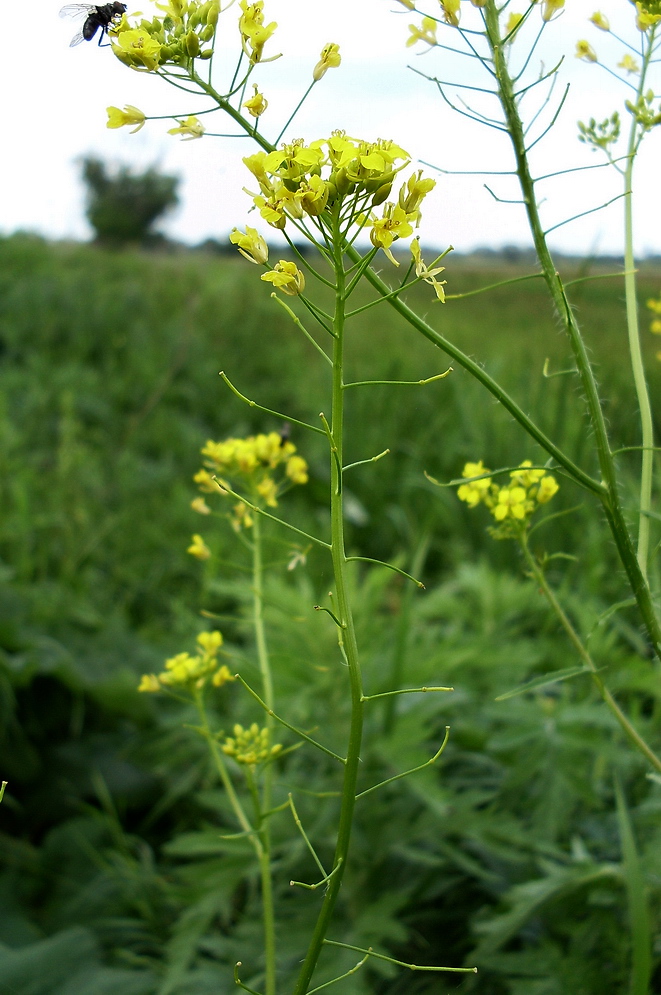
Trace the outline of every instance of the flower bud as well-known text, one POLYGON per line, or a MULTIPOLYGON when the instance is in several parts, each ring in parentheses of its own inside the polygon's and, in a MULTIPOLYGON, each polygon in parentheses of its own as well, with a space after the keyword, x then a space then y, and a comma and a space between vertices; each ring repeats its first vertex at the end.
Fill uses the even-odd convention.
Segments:
POLYGON ((194 58, 200 54, 200 48, 199 39, 197 35, 194 31, 190 30, 189 31, 186 36, 185 43, 186 51, 191 58, 194 58))

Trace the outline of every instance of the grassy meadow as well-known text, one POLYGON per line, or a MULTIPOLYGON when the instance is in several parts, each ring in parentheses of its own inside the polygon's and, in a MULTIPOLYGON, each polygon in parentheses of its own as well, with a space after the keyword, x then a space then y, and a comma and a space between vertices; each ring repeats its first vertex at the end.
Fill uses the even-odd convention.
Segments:
MULTIPOLYGON (((233 963, 243 960, 246 985, 260 989, 259 886, 249 845, 239 836, 200 739, 182 725, 195 719, 173 701, 135 693, 140 674, 161 670, 163 659, 190 648, 202 627, 216 625, 247 680, 257 673, 249 619, 250 581, 245 550, 225 521, 203 519, 189 508, 204 441, 280 429, 283 422, 236 399, 217 375, 222 369, 240 391, 267 407, 315 425, 328 400, 329 373, 246 261, 198 252, 115 252, 18 235, 0 241, 0 776, 10 783, 0 810, 0 995, 223 995, 234 991, 233 963), (202 532, 214 555, 203 564, 185 553, 195 532, 202 532)), ((486 515, 429 482, 457 479, 466 461, 483 459, 491 468, 546 458, 470 376, 457 367, 446 379, 423 386, 357 388, 348 392, 347 463, 391 449, 381 461, 352 469, 346 498, 351 553, 394 562, 425 580, 423 593, 387 570, 356 565, 357 633, 370 695, 398 685, 453 684, 454 694, 386 698, 369 713, 362 778, 366 786, 430 758, 451 726, 449 745, 438 764, 369 796, 358 805, 353 848, 331 934, 339 941, 380 950, 411 964, 478 965, 478 975, 414 974, 377 960, 334 989, 354 995, 593 995, 630 993, 632 940, 653 949, 652 992, 661 990, 661 790, 584 677, 495 701, 527 680, 576 663, 568 644, 512 544, 491 540, 486 515), (628 901, 637 874, 647 883, 647 906, 628 901)), ((597 474, 569 348, 554 320, 541 280, 534 279, 440 305, 424 285, 410 296, 444 335, 482 363, 578 463, 597 474)), ((553 511, 568 511, 535 532, 533 547, 559 556, 548 575, 622 706, 655 748, 660 748, 661 689, 631 608, 602 619, 607 606, 628 596, 597 504, 562 476, 553 511)), ((348 723, 334 626, 312 607, 326 597, 332 574, 325 553, 269 526, 267 616, 279 707, 293 723, 340 747, 348 723), (287 570, 294 546, 308 562, 287 570)), ((572 299, 596 364, 614 447, 636 446, 639 437, 625 334, 623 288, 602 264, 577 265, 572 299)), ((350 380, 421 380, 446 370, 449 360, 381 304, 350 325, 350 380)), ((290 888, 290 879, 313 881, 315 867, 287 811, 273 818, 281 991, 295 975, 320 895, 290 888)), ((303 748, 290 752, 275 776, 278 803, 291 793, 320 854, 328 856, 336 813, 337 769, 303 748)), ((326 536, 329 473, 326 440, 293 426, 292 440, 310 465, 310 482, 284 497, 277 512, 310 533, 326 536)), ((460 294, 527 272, 523 264, 449 257, 446 292, 460 294)), ((217 696, 218 727, 259 719, 247 695, 233 684, 217 696)), ((661 369, 652 335, 643 334, 659 438, 661 369)), ((620 456, 629 510, 635 511, 636 453, 620 456)), ((356 963, 353 952, 322 959, 318 984, 356 963)), ((640 303, 661 290, 661 271, 642 268, 640 303)))

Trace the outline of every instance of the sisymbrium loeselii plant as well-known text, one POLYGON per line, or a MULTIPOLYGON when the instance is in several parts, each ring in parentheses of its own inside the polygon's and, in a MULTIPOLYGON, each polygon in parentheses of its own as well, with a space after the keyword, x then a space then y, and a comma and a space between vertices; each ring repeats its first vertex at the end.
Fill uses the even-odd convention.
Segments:
MULTIPOLYGON (((627 329, 641 422, 640 496, 635 508, 625 506, 619 474, 619 453, 613 449, 593 365, 570 299, 571 288, 560 276, 547 241, 551 228, 541 222, 538 185, 549 177, 532 173, 531 152, 550 132, 561 108, 552 106, 553 87, 561 67, 537 74, 530 60, 542 34, 560 22, 565 0, 524 3, 520 12, 490 0, 440 0, 422 11, 412 0, 399 0, 401 6, 422 18, 410 26, 409 45, 456 49, 471 59, 484 76, 483 86, 474 88, 489 105, 478 111, 452 101, 452 84, 427 76, 445 101, 460 113, 507 134, 540 268, 529 276, 543 281, 571 348, 582 399, 593 454, 580 463, 564 450, 484 368, 438 330, 440 307, 429 321, 412 308, 407 290, 423 284, 432 305, 458 300, 441 279, 444 253, 425 263, 418 234, 424 202, 436 181, 414 165, 410 154, 393 139, 358 138, 341 131, 304 140, 288 134, 297 111, 329 70, 341 66, 338 45, 326 44, 312 69, 310 86, 280 131, 269 139, 262 131, 269 101, 252 79, 256 66, 277 60, 275 21, 268 21, 263 0, 222 6, 217 1, 173 0, 155 6, 154 16, 126 13, 108 26, 112 50, 121 63, 204 100, 204 106, 172 118, 169 133, 191 141, 225 134, 208 130, 211 113, 227 114, 239 135, 251 137, 257 149, 244 158, 251 208, 289 247, 277 261, 262 231, 247 225, 234 228, 229 239, 248 262, 262 268, 275 306, 287 314, 329 373, 330 389, 320 400, 318 425, 271 409, 244 395, 223 371, 225 387, 253 408, 323 438, 329 449, 328 535, 313 535, 279 516, 279 503, 286 490, 307 483, 309 468, 286 437, 278 432, 205 444, 193 508, 201 515, 226 519, 251 555, 254 638, 261 682, 257 690, 223 656, 223 637, 217 629, 198 634, 196 654, 182 652, 168 660, 162 673, 143 676, 140 691, 166 693, 193 703, 238 832, 250 841, 259 869, 264 941, 263 990, 268 995, 280 990, 273 876, 277 871, 271 836, 273 819, 292 818, 321 874, 311 889, 322 893, 292 995, 305 995, 341 978, 316 984, 314 976, 324 946, 346 947, 360 956, 345 978, 376 959, 417 971, 474 971, 470 968, 407 964, 380 952, 331 939, 340 887, 348 864, 356 803, 382 785, 358 783, 365 717, 373 699, 452 689, 395 687, 379 695, 365 694, 352 606, 351 562, 368 558, 348 555, 345 545, 344 478, 357 467, 387 456, 388 451, 347 465, 346 391, 367 388, 376 381, 349 381, 345 350, 356 321, 368 309, 385 305, 472 376, 502 405, 547 459, 488 470, 481 461, 466 463, 462 478, 448 483, 472 509, 484 504, 494 520, 492 537, 517 541, 528 572, 547 599, 575 654, 575 665, 544 677, 546 685, 588 674, 625 738, 658 776, 661 760, 608 687, 607 661, 596 660, 550 584, 546 568, 568 554, 534 552, 530 541, 559 485, 582 493, 594 506, 617 551, 622 570, 620 599, 607 616, 634 609, 651 657, 661 658, 661 625, 651 580, 652 478, 654 441, 638 332, 631 200, 633 169, 643 138, 661 122, 661 112, 650 78, 656 59, 661 12, 657 0, 625 5, 635 38, 614 70, 633 92, 625 104, 630 129, 625 153, 613 152, 623 126, 619 114, 580 126, 580 139, 604 154, 623 179, 627 329), (338 674, 351 705, 346 744, 333 748, 290 721, 272 676, 265 625, 262 526, 281 528, 325 552, 333 567, 333 592, 323 610, 336 633, 338 674), (287 770, 288 759, 300 746, 336 763, 339 806, 331 865, 325 868, 299 818, 293 799, 276 796, 274 769, 287 770), (255 707, 255 718, 247 727, 235 722, 228 731, 213 728, 206 702, 227 692, 232 681, 255 707), (218 65, 214 52, 219 31, 236 39, 237 58, 232 66, 218 65), (537 109, 524 120, 523 98, 542 91, 537 109), (367 303, 354 303, 357 288, 366 282, 374 293, 367 303)), ((134 106, 108 107, 108 127, 138 130, 153 118, 134 106)), ((642 943, 634 943, 632 990, 641 995, 649 985, 649 956, 642 943)), ((595 43, 579 39, 575 55, 593 67, 602 66, 595 43)), ((188 552, 203 562, 213 557, 203 535, 194 534, 188 552)), ((592 29, 616 38, 606 18, 598 12, 591 17, 592 29)), ((422 583, 396 565, 385 564, 421 589, 422 583)), ((233 981, 245 991, 256 992, 244 982, 237 962, 233 981)), ((444 379, 449 369, 419 383, 444 379)), ((448 736, 428 762, 439 759, 448 736)), ((386 785, 416 771, 388 777, 386 785)), ((632 892, 630 902, 645 901, 632 892)))

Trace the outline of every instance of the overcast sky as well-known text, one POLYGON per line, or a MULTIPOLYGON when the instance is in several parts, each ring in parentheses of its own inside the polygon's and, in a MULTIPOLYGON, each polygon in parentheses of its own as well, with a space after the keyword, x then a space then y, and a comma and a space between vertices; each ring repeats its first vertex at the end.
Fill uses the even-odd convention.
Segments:
MULTIPOLYGON (((230 228, 256 222, 242 188, 251 179, 240 159, 254 150, 249 141, 207 138, 184 142, 166 133, 172 122, 150 121, 138 134, 107 130, 105 107, 133 103, 149 115, 191 112, 209 106, 202 100, 185 96, 151 74, 133 72, 119 63, 110 49, 87 43, 69 49, 69 41, 80 24, 58 17, 59 0, 32 0, 4 9, 3 106, 5 152, 0 162, 0 231, 30 230, 55 238, 88 238, 91 234, 84 216, 79 160, 85 153, 137 166, 153 165, 181 177, 181 205, 163 228, 172 237, 194 244, 208 237, 225 238, 230 228)), ((280 24, 265 54, 282 52, 284 58, 259 66, 254 78, 271 103, 261 122, 266 137, 273 139, 306 88, 323 44, 338 41, 344 61, 320 82, 285 137, 319 138, 340 127, 355 138, 392 138, 416 159, 454 170, 511 169, 511 156, 505 136, 459 117, 444 104, 435 86, 412 72, 409 66, 444 80, 487 86, 476 62, 439 49, 405 48, 409 23, 421 18, 390 0, 266 0, 266 15, 280 24)), ((610 115, 631 92, 601 68, 574 58, 575 40, 585 37, 613 67, 626 51, 622 45, 587 22, 596 5, 590 0, 568 0, 568 11, 548 30, 532 64, 535 72, 566 55, 555 97, 569 81, 570 93, 553 134, 536 146, 532 159, 537 173, 593 164, 601 159, 577 141, 576 120, 610 115)), ((500 198, 517 197, 511 178, 439 176, 437 187, 424 206, 423 240, 441 246, 452 243, 459 252, 486 245, 525 244, 529 241, 521 206, 497 203, 484 188, 485 179, 500 198)), ((618 194, 622 183, 613 170, 605 167, 550 180, 541 187, 547 228, 618 194)), ((551 240, 556 247, 572 252, 616 252, 621 244, 621 201, 603 211, 557 229, 551 240)), ((644 193, 637 204, 637 248, 640 253, 661 252, 661 224, 644 193)), ((638 168, 638 189, 658 191, 659 134, 648 138, 638 168)), ((637 44, 630 4, 619 0, 601 0, 599 7, 626 36, 637 44)), ((225 46, 217 46, 217 64, 235 59, 237 3, 223 16, 225 46)), ((205 118, 210 131, 227 131, 227 121, 220 115, 205 118)), ((463 100, 486 109, 479 94, 462 90, 463 100)), ((453 45, 458 32, 438 30, 440 41, 453 45)), ((152 0, 135 0, 140 10, 154 12, 152 0)), ((464 24, 477 11, 463 2, 464 24)), ((512 0, 511 10, 525 10, 525 0, 512 0)), ((537 9, 531 17, 531 29, 541 24, 537 9)), ((427 11, 439 10, 434 0, 429 0, 427 11)))

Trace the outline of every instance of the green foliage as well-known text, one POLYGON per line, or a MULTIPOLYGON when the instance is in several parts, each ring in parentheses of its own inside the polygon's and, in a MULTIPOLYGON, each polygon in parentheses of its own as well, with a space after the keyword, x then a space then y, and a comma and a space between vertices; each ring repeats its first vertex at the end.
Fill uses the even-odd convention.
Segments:
MULTIPOLYGON (((253 857, 218 786, 202 740, 180 724, 197 719, 175 703, 135 694, 139 673, 162 670, 162 659, 189 646, 206 611, 222 629, 234 663, 251 686, 259 683, 248 613, 252 594, 241 541, 223 526, 203 529, 219 564, 214 571, 184 554, 201 521, 189 508, 200 449, 205 440, 281 427, 233 398, 216 375, 224 368, 239 388, 273 408, 313 422, 325 383, 310 351, 241 264, 204 256, 148 257, 16 237, 0 241, 0 398, 0 699, 3 739, 2 859, 0 984, 30 995, 207 995, 233 991, 232 963, 243 960, 242 981, 260 990, 262 945, 253 857)), ((565 673, 577 663, 542 598, 507 544, 494 544, 452 491, 431 488, 421 470, 443 481, 458 476, 465 460, 486 457, 492 467, 537 457, 508 417, 480 401, 480 388, 459 371, 434 385, 400 388, 399 404, 378 387, 347 392, 355 461, 394 445, 391 457, 350 472, 351 553, 392 559, 423 577, 428 590, 419 593, 388 571, 351 571, 367 695, 404 685, 451 684, 456 692, 371 701, 359 791, 430 758, 451 726, 449 746, 437 764, 358 801, 355 844, 331 938, 383 951, 408 962, 479 966, 477 976, 442 976, 441 988, 485 995, 625 995, 632 979, 631 920, 656 928, 661 904, 661 788, 631 751, 586 676, 565 673), (618 817, 613 776, 623 785, 618 817), (400 552, 418 548, 415 568, 400 552), (550 685, 544 677, 555 671, 567 678, 550 685)), ((572 366, 534 280, 516 301, 506 290, 448 303, 441 313, 445 333, 483 361, 576 459, 582 456, 586 435, 574 376, 542 377, 547 355, 551 372, 572 366)), ((310 570, 287 571, 289 538, 268 530, 267 625, 282 717, 340 751, 348 719, 334 624, 311 606, 327 603, 324 553, 309 551, 310 570)), ((549 574, 566 610, 640 731, 658 748, 661 695, 628 607, 601 619, 623 588, 588 500, 576 512, 544 525, 531 543, 581 557, 581 587, 571 593, 579 571, 571 561, 555 560, 549 574)), ((292 977, 321 894, 290 887, 289 880, 318 881, 319 873, 287 809, 271 817, 282 986, 292 977)), ((340 765, 305 745, 276 762, 275 804, 292 797, 323 863, 331 859, 340 765)), ((629 376, 617 330, 621 291, 616 281, 601 280, 581 290, 581 313, 604 380, 614 385, 607 409, 617 445, 635 445, 635 426, 624 404, 629 376)), ((352 345, 350 378, 418 379, 446 369, 444 357, 386 317, 368 314, 352 345)), ((325 535, 328 468, 322 443, 294 432, 295 444, 312 466, 312 484, 288 495, 281 512, 311 532, 325 535)), ((354 995, 425 995, 440 991, 439 980, 372 961, 338 988, 354 995)), ((216 692, 212 708, 218 729, 262 720, 257 705, 234 683, 216 692)), ((448 265, 449 291, 460 293, 503 275, 466 262, 448 265)), ((359 955, 335 949, 323 954, 318 984, 353 966, 359 955)), ((658 941, 637 947, 636 970, 660 984, 658 941)), ((658 274, 641 278, 642 299, 658 290, 658 274)), ((568 484, 556 498, 567 509, 579 500, 568 484)))
POLYGON ((103 244, 117 246, 129 243, 146 244, 155 237, 154 226, 161 217, 178 203, 177 189, 179 178, 162 174, 152 167, 140 174, 123 165, 110 172, 102 161, 92 157, 88 157, 82 160, 82 174, 87 190, 87 217, 96 233, 97 241, 103 244))

